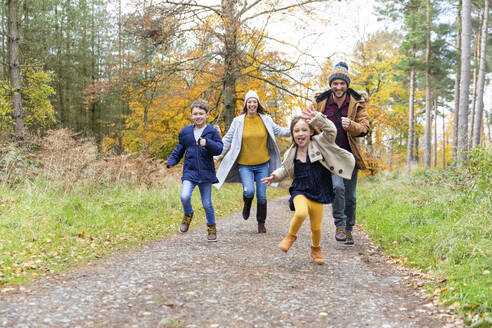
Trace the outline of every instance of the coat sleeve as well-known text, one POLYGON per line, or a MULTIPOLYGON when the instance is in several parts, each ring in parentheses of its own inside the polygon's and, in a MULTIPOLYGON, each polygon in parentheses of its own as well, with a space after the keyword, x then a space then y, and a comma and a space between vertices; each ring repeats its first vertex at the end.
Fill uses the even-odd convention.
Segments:
POLYGON ((355 121, 351 121, 347 131, 351 136, 357 137, 361 137, 366 136, 370 129, 368 113, 366 107, 366 103, 360 103, 355 116, 355 121))
POLYGON ((210 138, 206 138, 206 143, 205 147, 211 154, 215 156, 221 154, 223 147, 223 143, 218 132, 214 129, 212 134, 211 134, 210 138))
POLYGON ((270 117, 272 128, 275 136, 284 137, 289 137, 291 136, 290 129, 288 128, 281 127, 275 123, 271 117, 270 117))
POLYGON ((335 143, 337 132, 336 128, 333 122, 330 120, 324 115, 319 112, 318 112, 314 118, 311 123, 312 126, 316 128, 322 132, 320 136, 325 142, 331 143, 335 143))
POLYGON ((222 141, 223 145, 221 153, 216 156, 214 156, 214 159, 219 160, 223 157, 230 147, 232 142, 233 137, 237 128, 237 122, 238 121, 234 120, 233 121, 227 132, 222 139, 222 141))
POLYGON ((179 163, 185 152, 186 148, 184 144, 183 132, 182 130, 179 134, 179 140, 178 144, 174 150, 172 152, 167 162, 166 167, 170 167, 174 166, 179 163))

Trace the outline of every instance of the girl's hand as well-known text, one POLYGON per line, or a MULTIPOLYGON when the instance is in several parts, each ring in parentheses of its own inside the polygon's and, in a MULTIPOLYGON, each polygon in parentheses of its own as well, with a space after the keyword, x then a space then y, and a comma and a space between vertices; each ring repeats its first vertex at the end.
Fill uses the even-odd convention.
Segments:
POLYGON ((275 178, 273 174, 269 177, 263 178, 261 180, 263 184, 267 184, 267 186, 271 185, 272 181, 273 183, 274 178, 275 178))
POLYGON ((311 106, 307 108, 302 112, 301 117, 309 124, 310 124, 312 120, 313 120, 317 113, 317 111, 313 109, 313 105, 311 105, 311 106))

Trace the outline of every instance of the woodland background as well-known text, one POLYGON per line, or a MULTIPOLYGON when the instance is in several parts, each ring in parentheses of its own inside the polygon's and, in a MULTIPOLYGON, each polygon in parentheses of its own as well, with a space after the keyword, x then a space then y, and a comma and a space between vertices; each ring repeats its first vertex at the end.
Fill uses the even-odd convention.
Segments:
MULTIPOLYGON (((292 115, 306 106, 315 93, 328 88, 327 80, 336 53, 316 58, 297 45, 287 33, 283 40, 271 36, 270 28, 282 21, 296 26, 302 35, 302 26, 315 24, 320 29, 333 28, 334 33, 344 34, 329 24, 337 19, 327 14, 340 2, 330 0, 204 1, 177 0, 171 1, 144 1, 122 5, 121 0, 109 2, 98 0, 6 0, 0 10, 0 130, 4 136, 25 133, 44 135, 48 129, 67 128, 96 141, 101 150, 144 155, 165 159, 176 144, 178 131, 189 122, 189 104, 198 97, 206 99, 212 107, 211 122, 220 125, 223 134, 243 104, 243 96, 248 89, 255 89, 277 123, 287 125, 292 115)), ((463 161, 469 148, 490 145, 492 116, 490 108, 484 108, 484 87, 490 83, 487 74, 490 70, 489 3, 483 0, 404 0, 378 0, 375 15, 397 27, 363 36, 346 60, 349 64, 354 89, 366 92, 370 100, 368 107, 372 131, 363 141, 372 173, 391 168, 420 166, 426 168, 447 166, 453 158, 463 161)))

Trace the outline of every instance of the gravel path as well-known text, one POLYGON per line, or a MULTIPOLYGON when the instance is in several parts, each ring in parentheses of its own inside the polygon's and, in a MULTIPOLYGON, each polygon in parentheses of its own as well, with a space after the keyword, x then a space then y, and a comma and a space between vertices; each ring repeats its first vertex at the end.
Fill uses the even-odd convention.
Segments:
POLYGON ((205 226, 194 228, 184 235, 173 235, 165 239, 97 261, 73 272, 42 279, 30 285, 18 287, 0 295, 0 327, 379 327, 462 327, 461 321, 414 289, 407 287, 412 278, 391 266, 375 247, 369 244, 363 232, 355 231, 356 246, 348 247, 337 244, 333 237, 334 231, 329 207, 325 208, 322 248, 326 263, 322 266, 313 264, 310 257, 310 234, 308 221, 304 223, 296 242, 286 255, 276 247, 285 234, 292 214, 288 209, 287 198, 270 201, 267 223, 267 234, 257 235, 255 218, 245 221, 238 212, 218 222, 218 243, 206 242, 205 226))

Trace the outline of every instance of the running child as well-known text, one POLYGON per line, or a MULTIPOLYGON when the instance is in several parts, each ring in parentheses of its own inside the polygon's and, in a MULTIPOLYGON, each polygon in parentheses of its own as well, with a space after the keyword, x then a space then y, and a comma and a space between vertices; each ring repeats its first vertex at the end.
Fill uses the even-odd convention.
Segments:
POLYGON ((345 178, 350 178, 355 162, 353 155, 335 144, 335 140, 337 131, 335 125, 321 113, 308 108, 302 114, 292 120, 290 127, 293 143, 285 154, 283 164, 268 177, 261 180, 268 185, 274 182, 278 182, 288 177, 294 179, 289 190, 290 194, 289 205, 290 209, 296 212, 291 222, 288 234, 277 246, 286 253, 297 238, 297 234, 304 220, 309 214, 310 220, 312 242, 311 253, 314 263, 323 264, 324 260, 320 249, 323 204, 328 204, 332 202, 334 197, 331 175, 336 174, 345 178), (314 131, 320 131, 319 135, 314 131))
POLYGON ((217 183, 218 180, 216 176, 213 156, 218 155, 222 152, 223 144, 219 133, 209 124, 207 124, 210 108, 205 100, 199 99, 191 103, 191 119, 194 124, 185 126, 179 133, 179 143, 172 152, 166 164, 167 168, 174 166, 185 156, 183 168, 181 198, 184 214, 179 230, 180 233, 186 233, 188 230, 193 217, 193 211, 191 203, 191 196, 194 188, 198 185, 200 191, 202 204, 205 211, 207 223, 207 240, 214 242, 217 240, 215 217, 215 213, 211 197, 212 189, 212 184, 217 183))

